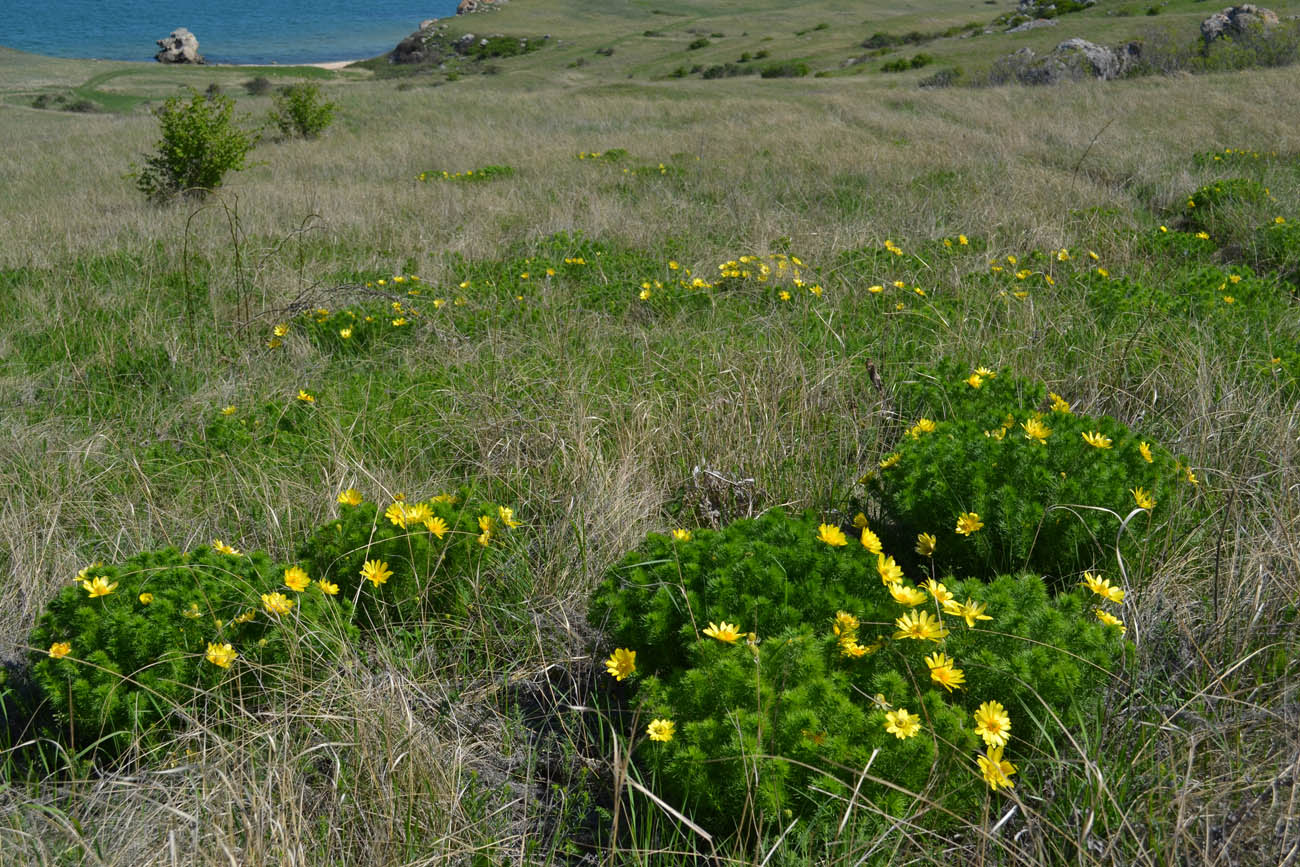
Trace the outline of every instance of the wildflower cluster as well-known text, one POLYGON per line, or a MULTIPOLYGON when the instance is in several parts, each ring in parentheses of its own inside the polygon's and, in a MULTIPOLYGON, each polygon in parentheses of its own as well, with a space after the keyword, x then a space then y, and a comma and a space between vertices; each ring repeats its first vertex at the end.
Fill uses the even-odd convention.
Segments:
POLYGON ((434 170, 422 171, 415 177, 418 182, 444 181, 477 182, 509 177, 515 174, 515 170, 512 166, 504 165, 488 165, 475 169, 470 169, 458 172, 453 172, 434 170))
MULTIPOLYGON (((751 803, 768 816, 788 810, 812 817, 823 804, 811 785, 849 796, 861 767, 874 757, 872 775, 908 790, 922 791, 956 814, 973 809, 983 796, 969 781, 982 777, 993 791, 1012 787, 1017 768, 1009 754, 1029 755, 1062 734, 1053 724, 1013 729, 1015 718, 1067 719, 1080 712, 1122 651, 1118 633, 1097 621, 1078 592, 1051 598, 1043 581, 1033 576, 947 582, 908 573, 863 516, 844 524, 772 511, 755 520, 740 520, 720 531, 695 530, 688 539, 654 535, 613 570, 594 595, 589 617, 607 627, 614 650, 604 664, 612 682, 628 683, 648 725, 636 755, 673 802, 710 828, 731 830, 737 803, 751 803)), ((888 787, 866 784, 858 794, 888 806, 895 796, 888 787)), ((913 540, 917 550, 932 556, 945 547, 929 532, 913 540)))
POLYGON ((441 308, 446 302, 439 292, 422 283, 419 275, 395 275, 366 282, 365 288, 393 295, 393 300, 346 306, 340 309, 319 306, 305 310, 292 317, 275 322, 267 339, 268 349, 280 349, 292 335, 300 335, 319 348, 337 352, 360 352, 371 348, 380 342, 410 331, 422 316, 426 301, 435 310, 441 308))

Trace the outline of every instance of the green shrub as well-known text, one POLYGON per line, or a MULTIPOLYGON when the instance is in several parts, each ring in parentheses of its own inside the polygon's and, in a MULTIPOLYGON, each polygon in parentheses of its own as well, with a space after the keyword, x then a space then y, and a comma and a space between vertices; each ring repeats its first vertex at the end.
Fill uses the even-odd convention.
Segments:
POLYGON ((1146 539, 1168 526, 1172 515, 1196 513, 1179 505, 1196 493, 1188 472, 1164 448, 1139 436, 1114 419, 1074 414, 1063 397, 1047 402, 1043 387, 1007 374, 970 375, 947 363, 932 376, 925 375, 904 400, 932 415, 913 425, 868 480, 886 518, 883 534, 901 548, 923 531, 940 539, 934 560, 943 571, 975 576, 1029 569, 1063 580, 1085 569, 1115 569, 1114 552, 1119 524, 1137 508, 1137 489, 1155 500, 1155 509, 1135 514, 1121 540, 1121 554, 1130 564, 1146 539), (965 535, 958 529, 959 515, 975 513, 984 528, 965 535))
POLYGON ((1216 241, 1221 241, 1228 237, 1240 233, 1243 220, 1252 226, 1258 224, 1257 211, 1273 200, 1263 184, 1256 180, 1245 178, 1228 178, 1203 186, 1187 198, 1182 209, 1182 217, 1191 229, 1205 231, 1216 241))
POLYGON ((273 563, 264 553, 238 554, 202 547, 185 553, 173 548, 142 553, 116 565, 89 567, 49 603, 31 634, 32 676, 60 728, 79 748, 100 741, 98 749, 111 757, 134 743, 149 744, 155 736, 191 717, 193 699, 213 689, 237 696, 245 706, 255 706, 279 667, 291 665, 298 677, 337 657, 340 642, 353 634, 347 625, 352 607, 345 597, 328 595, 314 582, 298 593, 285 586, 285 565, 273 563), (265 600, 278 591, 293 605, 285 614, 269 613, 265 600), (228 644, 237 656, 222 665, 211 649, 228 644))
POLYGON ((227 172, 243 169, 248 154, 256 144, 256 135, 238 127, 233 117, 234 101, 224 96, 209 97, 191 88, 188 102, 179 97, 169 98, 157 112, 161 135, 156 145, 156 153, 146 159, 144 168, 134 175, 137 187, 151 200, 165 203, 180 193, 192 198, 202 198, 220 186, 227 172))
POLYGON ((273 88, 272 82, 266 76, 258 76, 243 83, 244 90, 250 95, 255 96, 260 96, 265 95, 271 92, 273 88))
POLYGON ((1094 599, 1077 587, 1053 600, 1035 575, 964 581, 946 587, 961 602, 985 604, 988 628, 968 628, 962 618, 939 612, 932 597, 918 609, 943 620, 949 634, 938 643, 893 637, 904 610, 883 585, 875 558, 851 535, 842 548, 822 542, 816 515, 790 516, 776 511, 715 531, 699 530, 689 539, 654 535, 613 569, 594 594, 588 618, 609 635, 612 647, 636 651, 632 696, 641 720, 673 720, 677 734, 666 744, 641 739, 634 755, 668 801, 721 834, 737 829, 747 804, 767 821, 787 824, 787 810, 807 818, 832 801, 811 787, 848 797, 863 767, 873 763, 858 795, 897 815, 909 800, 874 778, 932 797, 943 809, 970 816, 985 796, 975 768, 972 713, 983 701, 1001 701, 1013 721, 1009 758, 1025 761, 1063 735, 1054 718, 1070 725, 1095 709, 1105 678, 1122 653, 1119 631, 1094 619, 1094 599), (946 693, 930 677, 924 657, 938 650, 955 659, 965 675, 965 686, 946 693), (886 731, 886 709, 905 708, 922 719, 921 736, 900 739, 886 731), (734 643, 711 639, 705 632, 726 622, 737 627, 734 643), (843 618, 838 637, 833 626, 840 611, 858 620, 853 630, 843 618))
POLYGON ((792 61, 771 64, 764 66, 759 74, 765 79, 778 78, 803 77, 808 75, 811 70, 807 63, 792 61))
POLYGON ((444 171, 431 170, 419 173, 417 180, 424 182, 439 180, 477 182, 509 177, 515 173, 515 169, 507 165, 489 165, 478 168, 454 173, 444 171))
POLYGON ((694 40, 687 46, 689 50, 697 50, 708 46, 711 44, 708 38, 701 37, 694 40))
POLYGON ((269 121, 278 128, 281 134, 287 137, 317 138, 332 122, 336 104, 323 100, 319 85, 309 82, 300 82, 283 87, 273 98, 274 106, 269 116, 269 121))

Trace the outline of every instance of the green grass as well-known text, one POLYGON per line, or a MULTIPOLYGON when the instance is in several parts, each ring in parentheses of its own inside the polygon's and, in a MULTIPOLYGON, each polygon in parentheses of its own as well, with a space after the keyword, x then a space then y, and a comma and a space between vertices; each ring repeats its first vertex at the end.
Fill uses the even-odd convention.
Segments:
MULTIPOLYGON (((257 713, 197 696, 170 749, 107 768, 25 746, 2 754, 0 862, 33 864, 558 863, 591 851, 613 863, 664 863, 708 843, 627 780, 654 787, 625 756, 630 723, 591 711, 606 694, 600 626, 584 619, 591 589, 650 532, 701 526, 770 508, 846 510, 912 418, 907 383, 940 359, 1019 371, 1067 397, 1080 412, 1109 415, 1156 439, 1193 467, 1208 520, 1187 538, 1164 533, 1135 567, 1124 612, 1137 655, 1060 752, 1023 761, 1011 799, 997 796, 950 841, 924 836, 903 821, 877 837, 869 804, 829 850, 797 826, 781 839, 717 842, 720 858, 773 863, 1280 864, 1294 852, 1297 730, 1296 426, 1300 344, 1293 257, 1262 234, 1276 217, 1300 223, 1299 99, 1289 69, 1042 88, 916 88, 932 69, 961 65, 971 75, 1024 44, 1041 50, 1073 35, 1117 43, 1152 23, 1195 29, 1204 5, 1173 1, 1154 19, 1106 1, 1039 31, 927 41, 934 66, 888 76, 873 71, 912 46, 845 68, 871 33, 935 32, 993 18, 1005 8, 948 0, 916 10, 890 3, 579 3, 574 0, 518 0, 497 13, 452 21, 459 30, 552 37, 540 51, 498 61, 500 75, 381 79, 364 70, 197 68, 55 60, 0 49, 0 399, 6 407, 0 444, 0 658, 16 661, 43 605, 84 565, 167 545, 191 548, 217 537, 283 559, 334 512, 339 489, 425 497, 466 484, 517 508, 528 559, 505 583, 483 577, 464 622, 397 627, 339 660, 322 683, 291 680, 257 713), (271 106, 239 85, 257 76, 318 77, 337 119, 318 142, 265 142, 206 204, 153 208, 123 175, 157 140, 157 122, 143 109, 189 86, 221 85, 251 125, 271 106), (396 302, 421 309, 412 327, 356 350, 294 330, 272 350, 272 327, 303 310, 396 302), (670 260, 711 281, 729 259, 775 253, 800 256, 823 295, 751 282, 708 290, 676 289, 670 260), (301 427, 235 438, 219 435, 222 406, 260 414, 302 390, 318 398, 301 427), (766 50, 755 66, 800 59, 831 78, 665 79, 680 64, 723 64, 766 50), (1185 224, 1188 195, 1234 176, 1259 181, 1273 200, 1233 203, 1185 224), (511 166, 489 184, 418 183, 421 170, 511 166), (35 95, 77 93, 112 110, 86 115, 30 109, 35 95), (1194 157, 1229 146, 1278 154, 1244 166, 1194 157), (391 278, 419 274, 419 296, 391 278), (576 159, 621 147, 620 160, 576 159)), ((17 668, 0 691, 23 689, 17 668)))

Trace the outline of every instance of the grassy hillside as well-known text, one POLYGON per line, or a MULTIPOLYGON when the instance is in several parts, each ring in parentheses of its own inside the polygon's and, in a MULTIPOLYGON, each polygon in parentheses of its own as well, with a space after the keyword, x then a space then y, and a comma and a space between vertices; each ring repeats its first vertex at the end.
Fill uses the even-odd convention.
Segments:
MULTIPOLYGON (((1300 98, 1294 66, 1045 87, 918 87, 935 69, 959 66, 973 83, 1002 55, 1079 36, 1110 45, 1164 30, 1192 43, 1206 4, 1103 2, 1026 33, 983 32, 1010 7, 966 0, 916 3, 514 0, 502 10, 448 21, 450 34, 550 37, 530 54, 409 70, 202 67, 59 60, 0 49, 0 416, 0 658, 4 658, 0 862, 22 864, 808 863, 1284 864, 1297 858, 1298 683, 1300 287, 1300 98), (740 834, 692 826, 664 796, 630 686, 605 675, 612 624, 587 620, 592 591, 649 535, 690 528, 705 545, 729 521, 786 510, 850 528, 859 508, 877 525, 902 528, 870 486, 922 413, 956 425, 956 408, 922 397, 941 360, 1062 394, 1078 416, 1107 418, 1177 462, 1179 484, 1129 530, 1140 549, 1118 573, 1109 535, 1088 549, 1125 591, 1126 655, 1052 748, 1029 748, 1029 730, 1055 722, 1015 713, 1016 788, 987 793, 972 760, 961 794, 980 806, 945 817, 941 780, 882 799, 825 795, 823 814, 746 818, 740 834), (195 552, 217 539, 286 563, 353 513, 336 496, 351 487, 383 509, 448 493, 512 508, 522 524, 457 580, 455 605, 354 635, 335 623, 310 627, 327 651, 261 663, 242 645, 243 687, 232 693, 197 643, 184 651, 208 680, 157 698, 159 728, 125 731, 128 748, 105 753, 98 724, 68 727, 30 679, 48 646, 31 646, 32 627, 80 569, 170 547, 195 552), (159 127, 149 110, 187 86, 232 95, 246 125, 262 124, 272 100, 246 83, 315 81, 339 108, 319 141, 264 139, 208 200, 149 205, 126 175, 154 149, 159 127), (806 77, 703 79, 694 66, 807 63, 806 77), (915 32, 928 38, 871 54, 869 36, 915 32), (923 50, 934 62, 899 74, 880 67, 923 50), (441 177, 489 167, 511 169, 479 181, 441 177)), ((956 504, 935 519, 938 577, 954 566, 956 504)), ((995 468, 969 467, 953 475, 997 479, 995 468)), ((901 532, 886 550, 911 558, 901 532)))

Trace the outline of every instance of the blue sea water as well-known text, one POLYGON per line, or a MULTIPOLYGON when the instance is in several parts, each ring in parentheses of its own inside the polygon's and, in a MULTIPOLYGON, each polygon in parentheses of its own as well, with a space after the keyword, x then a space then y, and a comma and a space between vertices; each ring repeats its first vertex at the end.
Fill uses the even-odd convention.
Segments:
POLYGON ((43 0, 39 2, 0 0, 0 22, 0 45, 48 56, 150 61, 157 50, 156 41, 179 27, 186 27, 199 39, 199 50, 210 63, 306 63, 371 57, 389 51, 424 19, 451 17, 458 0, 200 0, 43 0))

